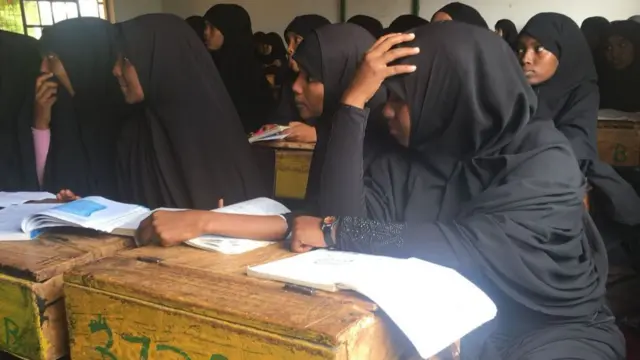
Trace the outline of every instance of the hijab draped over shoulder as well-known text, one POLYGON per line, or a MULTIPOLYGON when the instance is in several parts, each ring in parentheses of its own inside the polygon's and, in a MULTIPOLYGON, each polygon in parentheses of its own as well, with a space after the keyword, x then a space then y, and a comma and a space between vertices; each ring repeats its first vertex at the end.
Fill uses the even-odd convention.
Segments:
MULTIPOLYGON (((331 162, 342 162, 342 167, 325 168, 324 180, 330 173, 343 180, 345 201, 361 205, 361 215, 340 217, 337 235, 338 249, 400 257, 417 257, 457 269, 483 289, 498 305, 498 317, 488 342, 499 354, 488 354, 469 348, 470 353, 483 360, 506 359, 544 360, 566 358, 595 359, 619 359, 624 350, 622 339, 611 317, 605 314, 604 301, 607 261, 602 242, 597 233, 589 234, 584 225, 587 216, 582 201, 585 191, 585 182, 568 142, 550 121, 531 121, 536 109, 536 98, 509 46, 490 32, 465 24, 445 22, 415 29, 416 40, 403 45, 422 49, 418 55, 404 59, 399 63, 417 65, 415 73, 387 79, 387 89, 408 104, 411 121, 408 155, 392 159, 380 157, 363 173, 357 163, 331 158, 331 162)), ((331 146, 351 144, 353 153, 359 150, 363 117, 351 112, 334 122, 331 146)))
MULTIPOLYGON (((298 62, 299 66, 316 79, 323 83, 324 88, 323 112, 316 125, 318 139, 313 156, 307 189, 307 202, 314 203, 320 196, 320 180, 325 159, 334 114, 340 106, 341 97, 349 85, 363 56, 375 42, 373 36, 360 26, 348 23, 324 26, 307 35, 294 55, 294 59, 298 62)), ((369 103, 370 108, 377 108, 386 100, 386 93, 383 88, 369 103)))
POLYGON ((462 22, 473 25, 479 26, 488 29, 488 24, 479 12, 474 8, 468 5, 457 2, 453 2, 438 10, 436 13, 440 12, 448 14, 452 19, 452 20, 462 22))
POLYGON ((640 24, 633 21, 615 21, 606 29, 602 37, 602 42, 600 50, 601 56, 604 57, 609 46, 608 39, 613 36, 620 36, 634 46, 634 60, 632 64, 626 68, 621 70, 614 69, 607 61, 601 63, 599 68, 601 97, 600 108, 613 109, 629 112, 640 112, 640 72, 640 24))
POLYGON ((71 189, 82 196, 93 195, 117 198, 116 157, 116 142, 127 115, 127 110, 122 93, 112 72, 116 57, 113 25, 105 20, 94 18, 79 18, 62 21, 45 30, 40 40, 40 47, 47 54, 55 54, 64 66, 75 94, 72 96, 62 85, 58 86, 57 100, 53 107, 50 127, 51 139, 45 167, 43 189, 55 193, 61 189, 71 189))
POLYGON ((0 30, 0 191, 34 191, 38 190, 31 130, 35 83, 39 70, 41 60, 36 40, 30 37, 0 30))
POLYGON ((607 213, 618 222, 627 225, 640 225, 640 200, 630 185, 626 182, 609 166, 598 159, 597 146, 597 118, 599 100, 598 77, 587 42, 576 23, 565 15, 553 13, 542 13, 533 17, 522 30, 521 35, 527 35, 537 40, 558 58, 559 64, 554 76, 544 83, 534 87, 539 99, 539 105, 536 117, 553 120, 556 126, 569 140, 582 169, 596 190, 605 193, 607 213))
POLYGON ((261 65, 255 55, 251 20, 248 13, 243 7, 233 4, 217 4, 210 8, 204 16, 205 20, 220 31, 224 36, 224 42, 220 49, 212 52, 214 60, 229 94, 231 97, 244 126, 245 132, 255 131, 265 124, 267 117, 274 105, 270 87, 263 73, 261 65))
POLYGON ((239 117, 210 56, 196 35, 182 19, 166 13, 142 16, 120 24, 120 39, 123 53, 136 69, 145 97, 137 117, 128 124, 119 144, 119 178, 127 201, 143 204, 152 208, 163 207, 206 209, 217 208, 219 199, 223 199, 226 205, 266 195, 239 117))

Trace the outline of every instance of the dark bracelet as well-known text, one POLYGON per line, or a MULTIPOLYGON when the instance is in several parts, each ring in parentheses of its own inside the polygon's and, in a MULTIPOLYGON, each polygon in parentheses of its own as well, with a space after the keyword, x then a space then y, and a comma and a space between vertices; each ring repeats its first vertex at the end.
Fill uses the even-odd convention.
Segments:
POLYGON ((284 240, 287 241, 291 239, 293 227, 293 223, 295 219, 298 215, 294 213, 290 212, 290 213, 283 214, 281 215, 284 219, 285 220, 287 225, 287 229, 285 235, 284 240))

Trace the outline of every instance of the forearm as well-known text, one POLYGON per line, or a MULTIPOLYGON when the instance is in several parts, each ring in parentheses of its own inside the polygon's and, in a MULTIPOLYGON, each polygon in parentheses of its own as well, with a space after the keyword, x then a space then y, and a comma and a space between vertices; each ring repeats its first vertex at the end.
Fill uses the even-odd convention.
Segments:
POLYGON ((230 214, 226 214, 207 211, 202 211, 202 225, 203 233, 238 238, 268 241, 278 241, 285 238, 288 228, 287 223, 279 216, 261 216, 230 214))

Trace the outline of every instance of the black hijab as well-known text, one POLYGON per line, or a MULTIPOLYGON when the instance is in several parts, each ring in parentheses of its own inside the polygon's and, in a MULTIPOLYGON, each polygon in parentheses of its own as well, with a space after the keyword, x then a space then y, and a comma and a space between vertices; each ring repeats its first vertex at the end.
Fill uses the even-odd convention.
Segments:
POLYGON ((429 21, 425 19, 418 16, 409 14, 405 14, 400 16, 395 19, 385 31, 386 34, 393 33, 403 33, 423 25, 429 24, 429 21))
POLYGON ((401 204, 411 199, 416 207, 401 236, 405 254, 452 266, 479 285, 498 305, 498 332, 510 338, 506 347, 498 346, 505 359, 522 359, 539 348, 539 359, 561 358, 541 347, 558 340, 573 339, 578 342, 588 338, 607 345, 614 342, 603 331, 586 326, 603 307, 608 267, 602 242, 598 235, 585 233, 583 197, 585 193, 585 183, 569 144, 548 120, 531 121, 536 109, 536 99, 508 45, 491 33, 466 24, 447 22, 416 29, 416 41, 403 45, 420 47, 421 53, 401 62, 418 66, 416 73, 388 79, 387 88, 408 103, 411 116, 411 132, 409 148, 416 156, 408 159, 410 169, 390 188, 375 188, 394 178, 394 167, 384 175, 368 179, 369 199, 376 196, 384 203, 401 204), (558 337, 546 342, 545 337, 528 338, 524 347, 519 334, 530 331, 510 331, 538 326, 558 337), (546 316, 569 323, 555 329, 545 322, 546 316), (569 324, 574 321, 582 323, 575 329, 569 324), (534 314, 530 323, 525 314, 534 314), (446 253, 455 257, 448 260, 446 253))
POLYGON ((383 35, 383 27, 382 23, 378 20, 372 17, 364 15, 357 15, 350 18, 347 22, 355 24, 360 26, 370 32, 373 37, 377 39, 383 35))
POLYGON ((238 115, 213 62, 198 38, 182 19, 169 14, 154 14, 139 17, 119 25, 123 53, 135 67, 145 95, 145 100, 137 117, 127 125, 119 146, 119 178, 127 201, 146 205, 152 208, 165 207, 204 209, 217 208, 219 198, 230 204, 266 195, 238 115))
POLYGON ((282 39, 278 34, 274 32, 269 33, 264 35, 262 42, 267 45, 271 46, 271 53, 267 55, 263 55, 261 61, 262 59, 263 64, 269 65, 278 60, 280 61, 283 68, 287 66, 287 51, 285 47, 284 43, 282 39))
POLYGON ((243 7, 233 4, 217 4, 210 8, 204 16, 205 20, 220 31, 224 36, 224 42, 221 49, 212 52, 215 63, 244 125, 245 132, 251 132, 260 128, 266 120, 266 116, 273 108, 273 99, 269 85, 263 73, 261 65, 255 56, 252 26, 250 16, 243 7))
POLYGON ((457 2, 452 2, 439 10, 435 13, 442 12, 447 14, 453 19, 451 20, 462 22, 473 25, 474 25, 489 29, 488 25, 480 13, 474 8, 468 5, 457 2))
POLYGON ((634 61, 630 66, 625 69, 621 70, 614 69, 607 61, 602 62, 599 68, 601 99, 601 108, 614 109, 629 112, 640 112, 640 24, 630 20, 626 21, 615 21, 608 27, 603 35, 602 43, 600 51, 603 57, 604 57, 608 47, 608 39, 613 36, 619 36, 628 40, 634 46, 634 61))
POLYGON ((514 23, 510 20, 506 19, 503 19, 498 21, 495 25, 495 30, 502 30, 502 38, 514 49, 516 49, 517 42, 518 36, 518 31, 514 23))
POLYGON ((553 120, 556 126, 570 141, 581 168, 596 190, 605 193, 607 212, 618 222, 629 225, 640 224, 640 200, 630 185, 626 182, 608 165, 603 163, 598 159, 597 146, 597 117, 599 98, 598 79, 589 47, 577 24, 565 15, 553 13, 542 13, 533 17, 522 30, 521 36, 527 35, 537 40, 558 58, 559 64, 554 76, 544 83, 534 87, 539 99, 539 105, 536 117, 553 120))
POLYGON ((62 189, 70 189, 83 196, 98 195, 110 198, 117 198, 117 179, 115 175, 116 157, 116 140, 123 126, 127 110, 122 93, 112 72, 116 57, 116 51, 113 45, 113 27, 108 21, 95 18, 79 18, 62 21, 45 30, 40 40, 40 48, 46 54, 51 53, 56 54, 64 66, 75 94, 71 96, 63 86, 59 86, 57 100, 52 109, 50 146, 46 161, 43 188, 54 193, 62 189))
POLYGON ((581 30, 586 38, 591 49, 594 53, 597 50, 603 38, 604 33, 608 27, 610 23, 606 18, 599 16, 591 17, 584 20, 581 25, 581 30))
MULTIPOLYGON (((317 142, 313 156, 307 189, 307 201, 313 208, 319 196, 320 186, 320 180, 331 129, 333 115, 339 107, 341 98, 351 81, 363 56, 375 42, 375 38, 363 28, 354 24, 345 23, 324 26, 307 35, 294 55, 294 59, 298 62, 301 68, 323 83, 324 87, 323 113, 317 121, 317 142)), ((386 101, 386 91, 382 88, 371 100, 368 104, 368 108, 377 109, 386 101)), ((368 131, 378 132, 371 126, 368 131)), ((374 137, 369 136, 370 140, 374 137)))
POLYGON ((187 18, 185 20, 193 29, 196 33, 199 38, 204 42, 204 35, 206 26, 204 18, 202 16, 198 16, 194 15, 187 18))
POLYGON ((288 25, 285 29, 284 34, 285 41, 288 41, 287 37, 289 33, 293 33, 300 36, 304 38, 309 34, 315 30, 325 25, 332 24, 329 20, 322 16, 314 14, 308 14, 295 17, 288 25))
POLYGON ((0 191, 35 191, 39 189, 35 169, 35 159, 31 129, 33 122, 32 112, 34 100, 34 90, 36 78, 38 74, 41 60, 35 39, 26 36, 0 30, 0 191))

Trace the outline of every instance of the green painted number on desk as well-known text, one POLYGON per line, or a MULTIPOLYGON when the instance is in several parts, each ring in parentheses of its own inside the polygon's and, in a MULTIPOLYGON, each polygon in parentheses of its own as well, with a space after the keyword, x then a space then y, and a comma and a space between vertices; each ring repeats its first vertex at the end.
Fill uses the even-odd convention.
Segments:
POLYGON ((188 354, 181 350, 181 349, 168 345, 158 345, 157 344, 156 349, 158 352, 163 351, 170 351, 183 357, 184 360, 191 360, 191 359, 188 354))
POLYGON ((122 339, 128 342, 137 344, 141 344, 140 356, 139 359, 142 360, 147 360, 149 356, 149 351, 151 340, 147 337, 137 337, 126 334, 122 334, 122 339))
POLYGON ((613 154, 613 161, 616 163, 625 162, 628 158, 627 150, 625 146, 621 144, 617 143, 615 146, 613 154))
POLYGON ((20 329, 18 325, 11 319, 7 317, 4 318, 5 337, 5 341, 6 345, 10 347, 19 343, 19 333, 20 329))
POLYGON ((100 353, 103 359, 117 360, 117 358, 110 350, 113 345, 113 336, 112 331, 107 324, 107 320, 101 316, 103 315, 98 315, 97 320, 91 320, 89 324, 89 328, 92 334, 99 332, 105 332, 107 335, 107 340, 104 346, 96 346, 95 350, 100 353))

